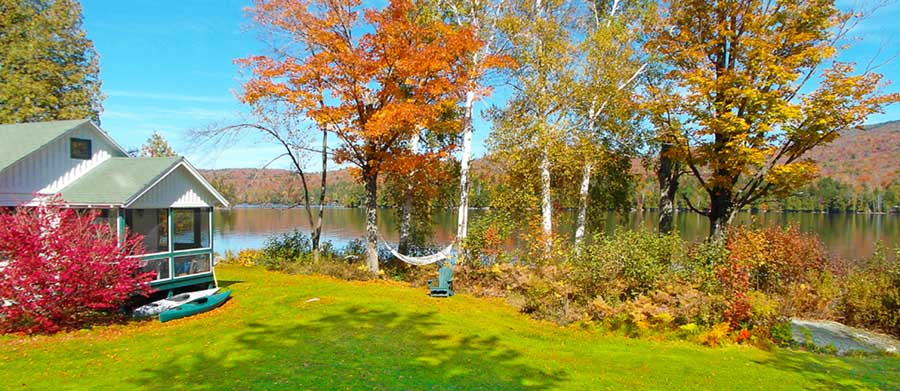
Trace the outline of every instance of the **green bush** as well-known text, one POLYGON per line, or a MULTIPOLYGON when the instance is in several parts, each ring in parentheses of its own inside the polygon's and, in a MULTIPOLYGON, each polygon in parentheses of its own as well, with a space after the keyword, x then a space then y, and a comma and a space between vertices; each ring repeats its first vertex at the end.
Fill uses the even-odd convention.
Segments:
POLYGON ((659 284, 673 276, 676 271, 675 265, 685 265, 686 243, 675 234, 661 235, 643 231, 617 231, 612 236, 599 235, 594 237, 592 243, 584 246, 578 251, 569 251, 568 261, 573 267, 577 282, 589 297, 603 296, 607 300, 628 300, 657 288, 659 284))
POLYGON ((282 269, 288 264, 300 262, 301 263, 311 261, 312 245, 309 235, 297 230, 293 231, 271 236, 266 242, 263 248, 263 258, 261 263, 265 266, 272 269, 282 269))
POLYGON ((900 256, 890 260, 881 249, 871 258, 860 263, 848 273, 843 284, 844 290, 838 305, 839 315, 846 324, 883 331, 900 337, 900 256))

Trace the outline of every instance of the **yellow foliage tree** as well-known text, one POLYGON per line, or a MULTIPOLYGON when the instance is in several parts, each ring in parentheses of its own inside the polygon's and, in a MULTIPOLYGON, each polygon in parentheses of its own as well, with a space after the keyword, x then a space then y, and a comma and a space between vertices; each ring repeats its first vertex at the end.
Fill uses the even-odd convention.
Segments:
POLYGON ((882 76, 868 69, 856 74, 853 64, 839 62, 834 58, 847 34, 861 14, 838 10, 833 0, 732 0, 720 1, 698 0, 673 0, 658 9, 658 27, 652 28, 645 47, 660 59, 668 86, 651 87, 650 94, 654 96, 651 111, 677 123, 668 127, 677 130, 671 155, 683 162, 709 195, 709 207, 705 210, 690 206, 710 219, 710 237, 719 238, 738 210, 768 195, 786 193, 815 177, 817 166, 803 155, 812 148, 833 141, 842 129, 861 125, 867 116, 900 99, 899 94, 881 94, 882 76))

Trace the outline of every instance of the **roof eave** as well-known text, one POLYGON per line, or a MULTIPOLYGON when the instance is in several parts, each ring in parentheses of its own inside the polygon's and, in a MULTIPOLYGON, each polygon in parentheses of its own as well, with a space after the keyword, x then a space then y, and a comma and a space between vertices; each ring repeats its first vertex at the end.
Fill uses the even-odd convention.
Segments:
POLYGON ((196 180, 200 182, 216 199, 223 207, 228 208, 230 203, 210 184, 205 179, 184 157, 181 157, 160 175, 155 178, 150 184, 139 191, 124 202, 123 207, 128 208, 132 206, 135 202, 161 182, 179 167, 182 166, 186 168, 196 180))

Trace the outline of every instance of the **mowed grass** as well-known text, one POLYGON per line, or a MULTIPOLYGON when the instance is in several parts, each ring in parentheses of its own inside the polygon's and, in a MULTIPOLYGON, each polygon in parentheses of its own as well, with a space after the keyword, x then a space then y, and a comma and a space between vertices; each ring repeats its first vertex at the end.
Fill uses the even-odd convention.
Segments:
POLYGON ((233 290, 233 299, 213 312, 164 324, 149 320, 46 337, 3 337, 0 341, 0 390, 120 389, 255 390, 572 390, 671 389, 705 390, 782 389, 900 389, 900 359, 893 357, 838 357, 782 350, 771 352, 744 346, 709 348, 685 342, 632 339, 534 321, 499 301, 459 295, 450 299, 427 298, 425 290, 388 282, 345 282, 323 277, 293 276, 258 269, 225 266, 217 269, 221 284, 233 290))

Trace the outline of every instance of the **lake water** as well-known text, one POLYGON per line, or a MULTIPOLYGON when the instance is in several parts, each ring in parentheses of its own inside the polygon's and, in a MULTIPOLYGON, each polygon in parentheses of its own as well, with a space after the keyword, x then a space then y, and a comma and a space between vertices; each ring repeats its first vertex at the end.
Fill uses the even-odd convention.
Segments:
MULTIPOLYGON (((900 215, 877 215, 793 213, 789 214, 773 213, 750 214, 742 213, 736 219, 741 223, 754 223, 763 226, 798 224, 802 231, 818 234, 830 253, 848 259, 858 259, 870 256, 875 249, 876 242, 881 241, 890 249, 900 244, 900 215)), ((254 208, 237 208, 230 210, 215 211, 215 245, 218 252, 248 248, 260 248, 270 235, 298 229, 308 233, 309 229, 305 212, 302 208, 288 209, 254 208)), ((364 238, 365 229, 365 213, 363 209, 351 208, 327 208, 324 213, 323 240, 333 242, 338 248, 351 240, 364 238)), ((618 227, 629 229, 640 227, 650 230, 655 229, 657 214, 649 211, 622 216, 610 213, 597 226, 610 233, 618 227)), ((706 217, 692 213, 677 213, 676 218, 677 228, 685 238, 691 240, 702 240, 709 230, 706 217)), ((451 242, 456 234, 456 212, 446 210, 436 212, 434 218, 434 242, 439 245, 451 242)), ((379 232, 395 245, 398 236, 396 213, 390 209, 381 209, 378 216, 379 232)), ((560 231, 573 236, 573 212, 568 211, 561 214, 560 231)), ((470 212, 470 218, 474 218, 484 211, 474 210, 470 212)))

